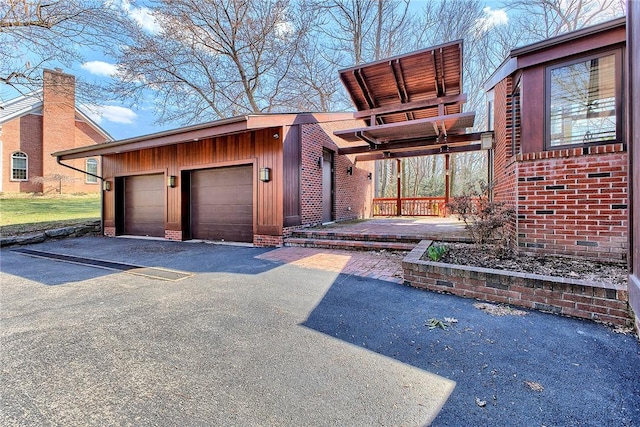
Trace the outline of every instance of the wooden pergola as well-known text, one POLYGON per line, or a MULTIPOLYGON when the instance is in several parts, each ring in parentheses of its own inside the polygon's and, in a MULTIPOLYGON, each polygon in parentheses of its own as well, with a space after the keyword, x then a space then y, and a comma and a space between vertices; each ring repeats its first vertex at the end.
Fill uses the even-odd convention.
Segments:
MULTIPOLYGON (((345 141, 345 146, 339 149, 339 154, 356 154, 356 161, 366 161, 388 159, 419 156, 445 154, 445 167, 448 172, 449 154, 483 149, 481 138, 488 133, 467 133, 466 129, 474 126, 475 112, 463 112, 462 106, 467 100, 466 94, 462 93, 462 39, 437 46, 341 70, 340 78, 348 92, 356 109, 354 117, 363 120, 367 126, 333 132, 345 141)), ((445 177, 445 203, 449 198, 449 173, 445 177)), ((397 213, 401 212, 399 191, 397 213)))

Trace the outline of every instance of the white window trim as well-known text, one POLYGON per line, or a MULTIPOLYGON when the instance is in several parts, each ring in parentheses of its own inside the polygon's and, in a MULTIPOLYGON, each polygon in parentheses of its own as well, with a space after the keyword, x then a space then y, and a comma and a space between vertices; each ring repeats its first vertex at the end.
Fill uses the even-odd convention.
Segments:
MULTIPOLYGON (((99 161, 94 158, 88 158, 85 162, 85 172, 91 173, 95 173, 95 175, 97 175, 98 169, 98 162, 99 161), (95 162, 95 172, 93 172, 89 171, 89 162, 91 161, 95 162)), ((98 178, 91 175, 86 174, 85 177, 85 183, 88 184, 98 184, 98 178)))
POLYGON ((27 154, 21 151, 16 151, 11 154, 11 172, 10 181, 19 182, 24 182, 29 180, 29 170, 28 168, 29 158, 27 154), (14 160, 18 158, 14 157, 18 154, 22 154, 25 156, 23 157, 19 157, 20 159, 24 158, 25 162, 25 177, 24 179, 20 179, 14 178, 14 170, 16 169, 14 166, 14 160))

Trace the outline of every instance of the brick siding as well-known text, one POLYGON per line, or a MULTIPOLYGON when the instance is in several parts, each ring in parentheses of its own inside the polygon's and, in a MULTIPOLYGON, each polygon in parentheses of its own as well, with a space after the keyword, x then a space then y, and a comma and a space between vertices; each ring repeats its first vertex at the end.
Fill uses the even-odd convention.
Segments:
POLYGON ((619 325, 629 326, 633 323, 628 303, 628 294, 625 287, 603 284, 582 282, 575 280, 465 266, 458 266, 421 260, 431 241, 422 241, 403 261, 404 282, 413 287, 487 301, 514 305, 574 317, 604 322, 619 325))
POLYGON ((547 253, 586 257, 590 259, 617 261, 626 261, 628 243, 627 238, 628 215, 627 202, 627 156, 622 144, 610 144, 584 149, 580 148, 516 155, 518 181, 517 185, 518 203, 518 243, 522 251, 547 253))
MULTIPOLYGON (((101 183, 86 183, 86 174, 58 165, 51 153, 57 151, 104 142, 106 138, 98 132, 88 123, 76 117, 75 106, 75 80, 73 76, 56 71, 46 70, 44 74, 43 99, 42 114, 28 114, 14 119, 2 125, 2 132, 0 136, 3 146, 2 192, 41 192, 86 193, 101 191, 101 183), (11 155, 17 151, 21 151, 28 155, 28 181, 11 181, 11 155), (61 188, 57 181, 47 181, 43 184, 32 182, 34 178, 51 176, 56 174, 65 177, 61 188)), ((76 159, 63 162, 81 170, 85 170, 86 159, 76 159)), ((100 158, 96 157, 98 164, 98 176, 101 170, 100 158)))
POLYGON ((301 125, 302 162, 301 167, 301 221, 303 225, 316 225, 322 223, 322 171, 318 164, 318 159, 322 157, 324 147, 334 153, 334 197, 333 216, 337 221, 360 218, 368 218, 371 214, 372 192, 372 181, 367 176, 373 172, 374 162, 362 162, 356 165, 353 156, 337 155, 338 147, 334 141, 333 131, 354 127, 358 123, 353 120, 332 122, 305 124, 301 125), (347 167, 353 167, 353 175, 347 175, 347 167))
POLYGON ((627 236, 627 179, 628 174, 627 155, 623 144, 609 144, 520 154, 519 98, 511 96, 513 90, 511 76, 495 85, 495 101, 494 200, 505 201, 516 209, 515 222, 507 227, 520 253, 552 254, 583 257, 596 260, 620 262, 626 260, 628 247, 627 236), (515 145, 512 137, 512 132, 516 132, 515 145), (515 123, 512 108, 516 109, 515 123))
POLYGON ((282 247, 284 243, 283 240, 283 236, 261 235, 254 234, 253 239, 253 245, 256 247, 282 247))
POLYGON ((170 240, 178 241, 182 241, 183 239, 182 235, 183 237, 182 231, 176 230, 165 230, 165 239, 170 240))
POLYGON ((42 115, 30 114, 16 118, 2 125, 2 133, 0 137, 2 141, 3 168, 2 169, 2 191, 10 193, 15 192, 42 192, 42 185, 27 181, 11 181, 12 170, 11 155, 18 151, 24 152, 28 157, 28 164, 27 177, 30 179, 37 176, 42 176, 42 160, 43 158, 41 140, 42 142, 42 115))
MULTIPOLYGON (((493 196, 495 201, 502 201, 514 207, 517 207, 517 196, 515 190, 517 182, 516 169, 513 159, 512 148, 513 144, 512 139, 512 133, 514 129, 513 122, 513 117, 511 113, 512 104, 511 106, 512 78, 507 78, 499 83, 494 90, 494 122, 495 134, 493 196)), ((504 226, 511 236, 511 242, 515 247, 517 243, 516 219, 504 226)))

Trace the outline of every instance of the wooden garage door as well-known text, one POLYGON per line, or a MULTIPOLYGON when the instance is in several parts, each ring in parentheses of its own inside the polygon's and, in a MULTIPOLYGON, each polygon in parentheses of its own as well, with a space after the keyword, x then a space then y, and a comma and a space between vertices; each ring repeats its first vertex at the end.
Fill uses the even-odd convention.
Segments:
POLYGON ((248 166, 228 167, 196 171, 192 172, 191 189, 191 224, 192 238, 197 239, 242 242, 253 242, 253 192, 252 188, 253 174, 253 166, 248 166))
POLYGON ((125 221, 125 234, 131 235, 144 236, 164 237, 164 177, 161 173, 154 175, 145 175, 129 177, 125 177, 125 202, 124 207, 125 221))

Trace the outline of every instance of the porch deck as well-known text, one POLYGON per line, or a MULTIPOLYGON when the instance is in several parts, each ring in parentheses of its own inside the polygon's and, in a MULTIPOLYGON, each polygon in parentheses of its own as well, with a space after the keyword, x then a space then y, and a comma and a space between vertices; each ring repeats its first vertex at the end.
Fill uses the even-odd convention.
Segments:
POLYGON ((453 217, 378 217, 371 219, 347 221, 327 224, 320 226, 297 231, 289 238, 285 240, 285 245, 290 246, 321 247, 339 249, 360 249, 364 250, 381 249, 409 251, 422 240, 457 241, 467 242, 471 240, 462 222, 453 217))
POLYGON ((458 220, 454 217, 443 218, 430 216, 426 217, 422 216, 418 217, 402 216, 400 217, 377 217, 372 219, 337 222, 316 227, 315 230, 339 233, 352 233, 372 237, 395 237, 393 236, 416 238, 422 240, 471 241, 463 222, 458 220))

